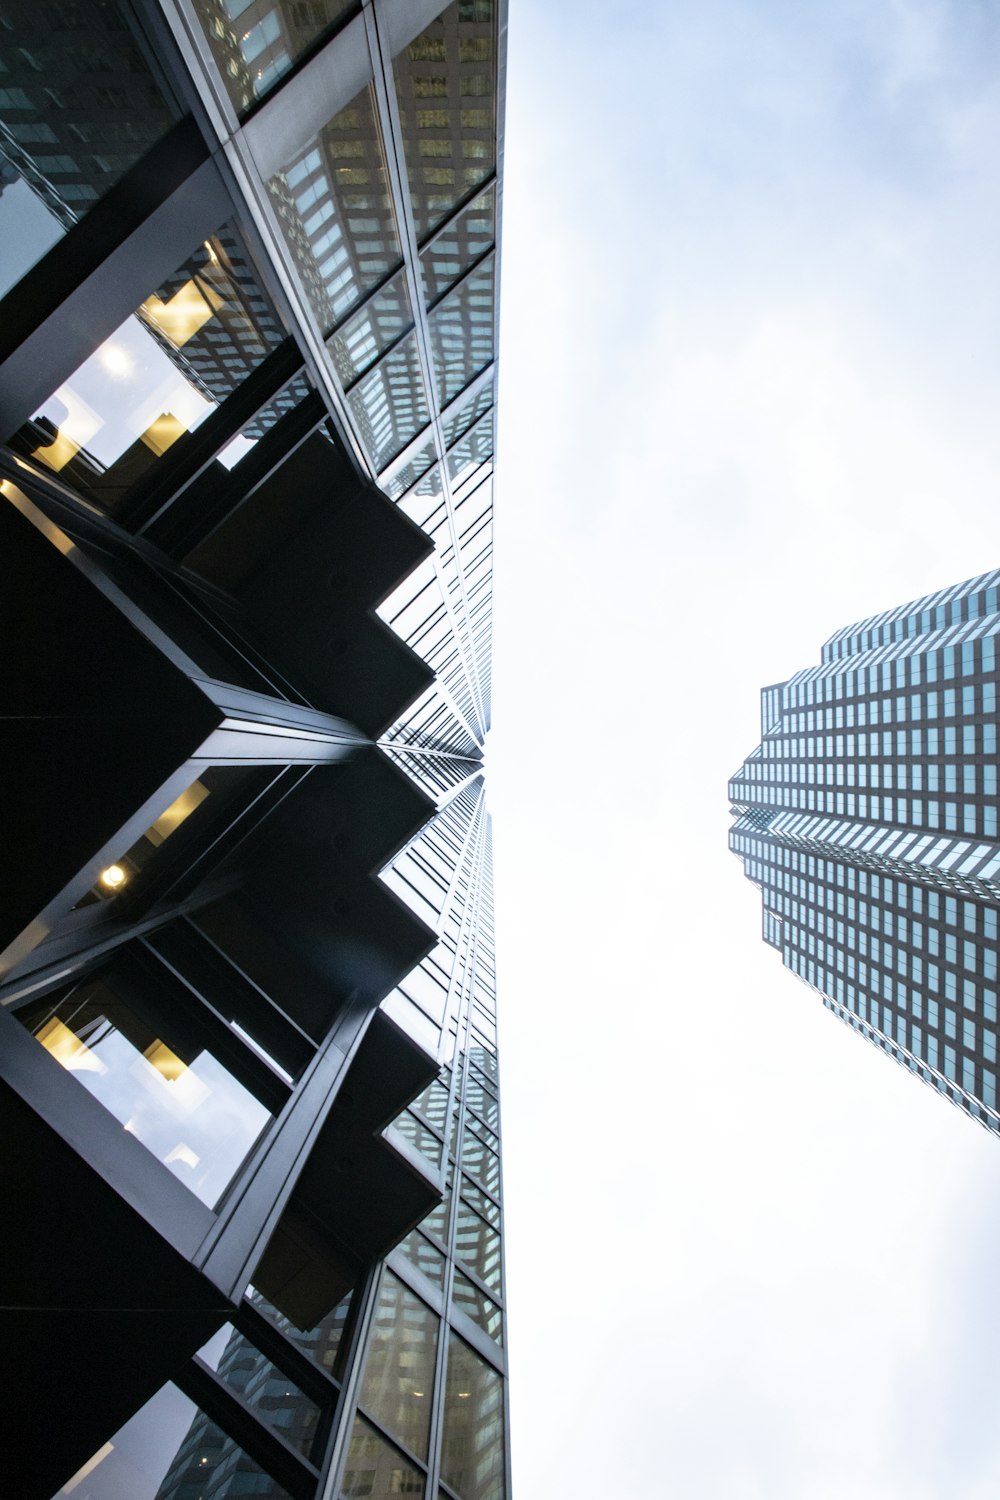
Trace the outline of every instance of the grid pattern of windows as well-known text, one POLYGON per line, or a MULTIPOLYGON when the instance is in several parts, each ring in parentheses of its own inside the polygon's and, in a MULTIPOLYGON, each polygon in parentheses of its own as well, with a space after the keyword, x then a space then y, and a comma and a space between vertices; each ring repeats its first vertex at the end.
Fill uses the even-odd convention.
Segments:
POLYGON ((997 1105, 997 937, 1000 859, 997 824, 997 574, 990 574, 845 629, 824 646, 822 664, 762 692, 762 741, 729 783, 734 820, 729 843, 763 896, 763 938, 780 952, 786 965, 821 993, 831 1009, 996 1132, 1000 1127, 997 1105))
MULTIPOLYGON (((508 1493, 505 1302, 491 847, 481 760, 490 717, 493 456, 496 426, 497 249, 501 216, 503 0, 454 0, 434 19, 402 0, 366 7, 351 0, 162 0, 155 37, 127 6, 51 3, 40 42, 36 10, 15 2, 10 21, 27 67, 25 87, 0 90, 0 184, 7 217, 32 213, 31 253, 11 269, 21 279, 130 171, 183 136, 187 157, 163 156, 177 179, 149 170, 150 200, 184 243, 111 324, 99 305, 84 362, 57 375, 11 439, 22 460, 59 479, 61 506, 83 504, 102 537, 115 529, 123 576, 136 536, 208 579, 215 530, 304 443, 323 438, 427 536, 434 550, 377 608, 381 620, 435 675, 376 743, 434 803, 434 816, 381 873, 381 883, 435 934, 430 953, 384 998, 381 1009, 430 1055, 437 1077, 383 1132, 392 1153, 439 1185, 443 1199, 379 1265, 308 1261, 323 1282, 322 1317, 262 1260, 228 1324, 70 1482, 103 1499, 107 1482, 163 1494, 421 1495, 431 1500, 503 1500, 508 1493), (222 184, 205 170, 212 155, 239 166, 222 184), (183 116, 193 90, 212 102, 195 123, 183 116), (208 47, 189 46, 195 17, 208 47), (198 194, 225 207, 210 220, 198 194)), ((286 974, 264 974, 253 933, 229 910, 198 913, 180 953, 164 935, 134 985, 124 960, 113 971, 122 994, 72 993, 23 1019, 63 1066, 79 1073, 93 1095, 135 1075, 163 1106, 153 1122, 123 1123, 183 1183, 197 1171, 201 1202, 215 1205, 296 1093, 314 1035, 290 1013, 269 998, 286 974), (213 1012, 200 1032, 176 1004, 148 1016, 140 1003, 161 983, 169 1000, 173 961, 202 963, 235 987, 254 1024, 232 1030, 213 1012), (217 1128, 195 1138, 198 1115, 221 1101, 238 1120, 224 1153, 217 1128), (248 965, 221 963, 227 933, 248 965)), ((257 690, 274 686, 234 627, 224 662, 200 662, 210 675, 257 690)), ((225 832, 265 791, 277 801, 296 780, 279 764, 234 796, 225 832)), ((130 846, 110 871, 140 893, 141 861, 130 846)), ((191 838, 223 800, 206 771, 207 811, 191 816, 191 838)), ((98 888, 84 899, 101 915, 117 898, 98 888)), ((297 1255, 312 1231, 288 1210, 297 1255)), ((237 562, 217 586, 221 610, 240 570, 237 562)), ((172 593, 164 630, 180 635, 172 593)), ((120 231, 131 255, 141 236, 135 226, 120 231)), ((331 572, 331 590, 353 581, 331 572)))

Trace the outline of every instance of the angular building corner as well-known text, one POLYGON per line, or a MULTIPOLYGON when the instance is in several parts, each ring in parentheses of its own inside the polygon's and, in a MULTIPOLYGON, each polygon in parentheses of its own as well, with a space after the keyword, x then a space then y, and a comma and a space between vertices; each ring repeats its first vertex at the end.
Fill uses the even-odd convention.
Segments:
POLYGON ((510 1490, 491 848, 482 759, 490 718, 492 506, 506 0, 49 0, 4 6, 0 123, 0 523, 4 561, 4 863, 0 909, 0 1104, 5 1135, 5 1328, 4 1481, 17 1500, 174 1500, 247 1495, 332 1500, 411 1494, 434 1500, 507 1500, 510 1490))
POLYGON ((763 897, 763 939, 781 953, 784 964, 818 992, 830 1010, 992 1132, 998 1133, 998 907, 1000 896, 997 778, 998 571, 937 592, 842 629, 823 646, 821 663, 761 692, 761 742, 728 784, 734 818, 728 842, 763 897))

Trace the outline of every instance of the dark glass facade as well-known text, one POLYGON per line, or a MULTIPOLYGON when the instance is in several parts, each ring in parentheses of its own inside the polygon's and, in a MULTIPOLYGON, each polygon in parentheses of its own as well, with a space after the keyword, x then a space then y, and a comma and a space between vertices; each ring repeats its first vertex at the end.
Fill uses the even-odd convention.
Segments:
POLYGON ((763 935, 789 967, 821 995, 827 1007, 993 1132, 998 1132, 998 904, 1000 896, 997 777, 998 572, 953 586, 845 628, 823 646, 821 664, 762 691, 762 741, 728 785, 734 818, 729 844, 763 897, 763 935))
POLYGON ((493 454, 506 10, 501 0, 286 3, 282 0, 59 0, 6 7, 0 106, 0 521, 5 561, 5 782, 12 787, 0 924, 0 1109, 10 1142, 3 1192, 22 1207, 8 1239, 7 1357, 20 1376, 5 1409, 5 1484, 23 1500, 175 1500, 252 1494, 306 1500, 414 1494, 433 1500, 507 1500, 509 1467, 491 845, 482 766, 490 709, 493 454))

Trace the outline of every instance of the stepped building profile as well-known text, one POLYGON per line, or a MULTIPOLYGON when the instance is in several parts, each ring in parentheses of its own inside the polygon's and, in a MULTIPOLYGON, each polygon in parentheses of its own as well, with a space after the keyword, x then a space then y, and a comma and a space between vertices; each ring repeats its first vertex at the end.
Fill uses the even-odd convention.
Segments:
POLYGON ((734 819, 728 841, 763 898, 763 937, 838 1016, 996 1134, 998 1130, 998 909, 1000 894, 997 776, 997 705, 1000 572, 995 571, 839 630, 823 647, 821 663, 761 692, 761 743, 728 784, 734 819))
POLYGON ((311 1500, 408 1494, 435 1500, 504 1500, 510 1495, 491 849, 482 760, 490 719, 492 499, 506 11, 498 0, 10 0, 0 18, 0 515, 4 564, 4 862, 0 908, 0 1109, 4 1128, 5 1288, 4 1490, 20 1500, 211 1500, 248 1495, 311 1500))

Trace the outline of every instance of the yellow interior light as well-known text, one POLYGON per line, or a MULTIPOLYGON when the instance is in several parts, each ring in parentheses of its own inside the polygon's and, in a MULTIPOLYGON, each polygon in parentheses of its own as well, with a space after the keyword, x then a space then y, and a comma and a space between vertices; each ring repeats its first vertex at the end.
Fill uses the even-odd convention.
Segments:
POLYGON ((165 303, 153 295, 143 305, 143 312, 177 348, 182 347, 224 304, 224 300, 205 283, 193 278, 188 281, 165 303))
POLYGON ((145 836, 154 846, 158 846, 168 837, 193 813, 209 794, 208 789, 197 779, 167 808, 146 832, 145 836))
POLYGON ((34 450, 32 456, 44 463, 51 469, 58 472, 80 451, 80 445, 64 434, 59 434, 51 444, 42 446, 34 450))
POLYGON ((120 864, 112 864, 101 872, 99 879, 101 884, 109 890, 116 890, 126 883, 128 873, 120 864))
POLYGON ((172 413, 161 413, 141 435, 141 440, 156 456, 160 456, 188 430, 184 423, 172 413))
POLYGON ((37 1039, 50 1053, 61 1066, 70 1071, 86 1071, 104 1074, 108 1071, 107 1066, 68 1028, 56 1018, 51 1018, 37 1034, 37 1039))
POLYGON ((161 1041, 155 1041, 145 1050, 143 1055, 146 1059, 167 1082, 174 1082, 183 1076, 187 1071, 187 1065, 169 1048, 161 1041))
POLYGON ((57 432, 53 441, 34 450, 32 456, 58 472, 75 456, 104 425, 103 420, 71 386, 62 386, 54 394, 53 401, 63 408, 65 413, 59 423, 57 432))

